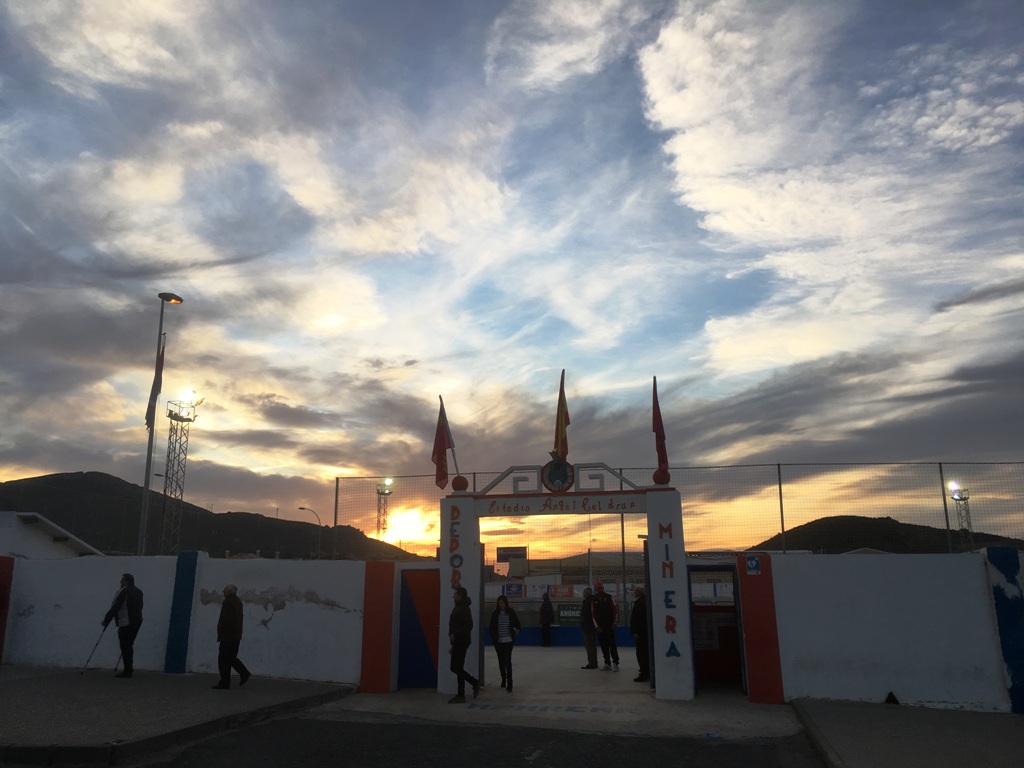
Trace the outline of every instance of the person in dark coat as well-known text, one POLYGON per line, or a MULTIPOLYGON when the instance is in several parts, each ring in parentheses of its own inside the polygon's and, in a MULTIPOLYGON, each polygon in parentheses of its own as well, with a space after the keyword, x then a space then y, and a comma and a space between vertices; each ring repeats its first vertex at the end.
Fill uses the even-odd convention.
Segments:
POLYGON ((596 646, 595 628, 592 609, 593 601, 593 591, 588 587, 583 590, 583 601, 580 616, 580 624, 583 635, 584 645, 587 655, 587 664, 580 669, 598 669, 596 646))
POLYGON ((592 612, 595 628, 600 644, 603 656, 605 671, 619 671, 619 660, 615 635, 615 627, 617 619, 617 606, 613 598, 605 592, 602 582, 596 582, 594 586, 595 590, 592 612))
POLYGON ((635 598, 630 617, 630 631, 635 640, 636 655, 639 667, 639 674, 633 682, 648 682, 650 678, 650 672, 648 638, 647 598, 643 587, 637 586, 634 590, 635 598))
POLYGON ((521 629, 521 624, 514 609, 511 608, 506 595, 499 595, 489 623, 489 631, 497 656, 502 687, 511 692, 513 688, 511 656, 516 636, 521 629))
POLYGON ((472 642, 473 617, 470 607, 472 603, 467 591, 463 586, 457 586, 453 593, 455 604, 449 617, 449 638, 451 645, 451 671, 456 675, 458 687, 456 696, 452 697, 448 703, 465 703, 465 686, 467 681, 472 686, 474 699, 479 695, 480 681, 465 671, 465 660, 468 649, 472 642))
POLYGON ((218 665, 220 680, 213 688, 220 690, 230 689, 231 671, 233 668, 240 676, 239 686, 244 686, 252 675, 238 657, 238 653, 243 630, 243 605, 237 594, 237 586, 230 584, 223 588, 223 600, 217 628, 219 646, 218 665))
POLYGON ((542 640, 542 646, 547 647, 551 646, 551 626, 554 622, 554 609, 549 594, 545 592, 542 598, 542 602, 539 611, 539 619, 541 628, 542 640))
POLYGON ((115 675, 119 678, 132 678, 134 670, 134 642, 142 625, 143 591, 136 586, 133 575, 125 572, 120 579, 120 588, 101 623, 105 629, 113 620, 118 629, 118 637, 124 669, 115 675))

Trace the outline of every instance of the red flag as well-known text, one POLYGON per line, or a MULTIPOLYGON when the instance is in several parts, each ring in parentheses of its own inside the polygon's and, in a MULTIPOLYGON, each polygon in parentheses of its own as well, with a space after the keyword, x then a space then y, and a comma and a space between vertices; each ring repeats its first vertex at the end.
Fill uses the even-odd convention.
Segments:
POLYGON ((656 437, 656 445, 658 465, 658 470, 668 470, 668 462, 665 431, 659 404, 656 377, 654 377, 653 390, 653 431, 656 437))
POLYGON ((436 467, 436 485, 440 488, 444 488, 448 482, 447 450, 455 448, 444 407, 443 400, 439 395, 440 407, 432 455, 432 460, 436 467))
POLYGON ((570 422, 564 390, 564 384, 565 370, 563 369, 561 374, 558 403, 556 417, 556 423, 553 454, 557 454, 559 459, 566 462, 568 451, 568 446, 566 429, 570 422))
POLYGON ((158 397, 160 395, 162 387, 162 372, 164 364, 164 354, 165 344, 162 344, 157 358, 155 373, 145 418, 147 429, 152 430, 154 426, 155 414, 158 397))

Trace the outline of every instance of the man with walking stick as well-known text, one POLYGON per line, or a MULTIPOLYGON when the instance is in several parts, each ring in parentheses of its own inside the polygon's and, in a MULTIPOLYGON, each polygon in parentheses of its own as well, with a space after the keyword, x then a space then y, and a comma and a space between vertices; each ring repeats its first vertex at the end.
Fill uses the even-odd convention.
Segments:
POLYGON ((135 584, 133 575, 125 572, 121 577, 120 588, 102 622, 104 630, 113 620, 118 629, 118 636, 124 668, 122 672, 115 674, 119 678, 131 678, 133 674, 133 646, 142 623, 143 593, 135 584))

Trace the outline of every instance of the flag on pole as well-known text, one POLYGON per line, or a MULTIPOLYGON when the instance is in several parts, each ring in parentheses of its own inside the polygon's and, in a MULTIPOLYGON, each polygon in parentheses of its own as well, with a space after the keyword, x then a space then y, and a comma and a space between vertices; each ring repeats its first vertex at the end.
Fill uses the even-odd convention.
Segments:
POLYGON ((668 462, 665 431, 658 398, 656 375, 653 382, 653 431, 656 437, 656 446, 658 466, 659 470, 668 470, 668 462))
POLYGON ((162 372, 164 364, 164 355, 165 343, 161 345, 160 351, 157 357, 155 373, 145 418, 147 429, 152 430, 154 426, 155 416, 157 401, 162 389, 162 372))
POLYGON ((570 422, 564 390, 564 384, 565 370, 563 369, 561 374, 558 403, 556 417, 556 423, 553 455, 557 455, 563 462, 567 460, 568 449, 567 434, 566 430, 570 422))
POLYGON ((444 488, 448 482, 447 450, 452 448, 454 456, 454 444, 444 407, 443 400, 439 395, 440 405, 432 455, 432 460, 436 467, 435 483, 440 488, 444 488))

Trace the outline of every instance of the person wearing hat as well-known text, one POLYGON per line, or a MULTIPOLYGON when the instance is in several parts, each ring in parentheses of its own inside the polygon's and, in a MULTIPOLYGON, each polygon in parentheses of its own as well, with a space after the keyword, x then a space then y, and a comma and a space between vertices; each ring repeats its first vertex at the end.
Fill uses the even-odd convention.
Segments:
POLYGON ((647 600, 645 590, 642 586, 635 586, 634 591, 635 598, 630 617, 630 631, 635 640, 635 647, 639 670, 639 674, 633 682, 650 682, 650 665, 649 658, 647 600))
POLYGON ((619 671, 619 660, 615 635, 615 626, 617 618, 617 607, 613 598, 605 592, 603 582, 596 582, 594 586, 595 592, 592 608, 592 612, 595 628, 600 644, 604 661, 603 671, 619 671))

